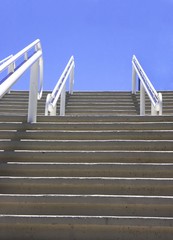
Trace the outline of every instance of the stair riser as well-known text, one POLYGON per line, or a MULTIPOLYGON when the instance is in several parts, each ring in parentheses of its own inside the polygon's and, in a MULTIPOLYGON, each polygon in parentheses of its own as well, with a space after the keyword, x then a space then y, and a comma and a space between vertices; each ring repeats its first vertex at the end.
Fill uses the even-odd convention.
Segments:
POLYGON ((21 239, 29 240, 33 239, 42 240, 48 240, 46 239, 53 240, 57 238, 57 237, 62 240, 71 240, 73 235, 73 239, 78 240, 93 240, 97 239, 102 240, 108 239, 111 240, 115 240, 115 235, 117 239, 126 240, 126 239, 131 240, 155 240, 155 235, 160 240, 172 240, 173 231, 169 228, 163 228, 158 227, 154 228, 142 226, 140 227, 132 227, 126 226, 122 227, 104 226, 97 226, 92 224, 80 226, 71 224, 67 225, 60 225, 50 224, 45 227, 45 224, 31 224, 25 225, 21 224, 21 225, 16 224, 0 225, 0 235, 1 239, 6 240, 11 240, 11 236, 13 236, 13 240, 17 240, 21 239))
POLYGON ((19 152, 10 151, 0 152, 0 157, 1 161, 18 162, 48 162, 46 161, 55 162, 83 162, 81 163, 90 162, 90 163, 97 162, 113 162, 111 163, 117 162, 128 163, 126 162, 133 163, 142 163, 140 162, 149 163, 173 163, 173 152, 167 151, 169 152, 157 151, 150 152, 146 151, 91 151, 54 151, 50 152, 45 150, 43 151, 30 151, 26 153, 25 151, 17 151, 19 152))
POLYGON ((119 141, 114 140, 110 141, 82 141, 78 140, 80 141, 56 141, 58 142, 52 141, 28 141, 30 142, 24 141, 12 141, 0 142, 0 149, 5 150, 59 150, 91 150, 98 150, 131 150, 152 151, 173 151, 173 141, 162 141, 158 142, 153 140, 153 141, 129 141, 123 141, 119 140, 119 141))
POLYGON ((39 123, 35 124, 19 123, 0 123, 0 130, 25 130, 23 131, 30 130, 90 130, 90 131, 94 130, 98 130, 102 131, 107 130, 135 130, 173 130, 173 124, 169 122, 161 123, 134 123, 104 123, 88 123, 90 124, 85 123, 69 122, 68 124, 64 123, 57 123, 59 124, 53 123, 39 123))
POLYGON ((19 221, 15 217, 10 221, 10 217, 7 217, 1 220, 0 229, 0 235, 1 239, 11 239, 11 235, 15 239, 28 239, 26 240, 34 239, 41 240, 48 239, 52 240, 57 238, 65 240, 65 239, 88 240, 93 240, 98 239, 103 240, 107 239, 114 240, 115 237, 124 240, 128 239, 131 240, 138 240, 136 239, 147 240, 145 239, 151 240, 156 239, 155 237, 160 240, 172 240, 172 236, 173 232, 172 225, 173 225, 171 220, 148 220, 149 224, 145 222, 149 219, 142 219, 141 221, 138 219, 119 219, 113 220, 110 218, 97 219, 72 217, 68 219, 62 217, 58 219, 56 218, 49 219, 45 217, 40 220, 39 219, 29 218, 30 219, 23 218, 19 221))
POLYGON ((51 179, 53 180, 47 179, 21 179, 23 180, 17 179, 5 179, 1 178, 0 189, 1 187, 1 193, 16 193, 21 194, 19 193, 30 194, 64 194, 94 194, 123 195, 127 194, 134 195, 152 195, 161 196, 159 195, 172 196, 173 194, 173 186, 172 181, 167 180, 163 181, 162 180, 158 181, 154 180, 120 180, 97 180, 65 179, 51 179))
POLYGON ((42 203, 42 199, 39 203, 38 201, 34 202, 29 202, 26 198, 26 201, 17 203, 13 202, 0 203, 0 211, 7 214, 30 215, 38 214, 37 215, 43 214, 41 215, 69 215, 100 216, 135 216, 158 217, 173 217, 172 205, 155 205, 157 204, 152 205, 138 204, 134 202, 130 204, 126 203, 122 204, 123 203, 117 204, 109 204, 105 203, 99 204, 96 202, 89 203, 87 202, 81 203, 75 202, 74 204, 69 202, 70 203, 60 203, 52 202, 42 203))
MULTIPOLYGON (((90 114, 95 114, 99 115, 104 114, 125 115, 134 115, 139 114, 139 104, 140 100, 139 93, 136 95, 132 95, 131 92, 99 92, 101 93, 93 92, 75 92, 70 98, 67 92, 67 103, 69 107, 67 108, 66 113, 70 115, 77 114, 81 115, 90 114), (99 113, 99 108, 108 109, 112 104, 113 108, 110 108, 110 111, 102 111, 102 113, 99 113), (112 111, 116 109, 122 109, 118 114, 112 111), (82 111, 78 109, 87 107, 88 111, 82 111), (135 102, 136 109, 133 107, 135 102), (93 108, 94 105, 98 106, 93 108), (93 110, 93 112, 89 112, 93 110), (105 106, 102 105, 105 104, 105 106)), ((27 111, 24 111, 23 108, 27 109, 28 96, 28 92, 16 92, 12 91, 11 93, 6 95, 1 99, 0 104, 1 108, 0 109, 1 112, 4 111, 8 114, 14 115, 17 114, 23 114, 23 115, 27 114, 27 111), (10 111, 10 107, 5 104, 10 103, 12 104, 10 111), (18 110, 14 111, 16 107, 16 102, 18 105, 18 110), (23 107, 23 102, 25 104, 23 107)), ((163 114, 173 114, 173 98, 171 92, 163 92, 163 114)), ((42 106, 38 113, 39 114, 44 115, 44 108, 46 99, 48 92, 44 92, 41 101, 38 101, 38 107, 42 106)), ((146 114, 151 114, 150 109, 150 101, 146 95, 146 114)))
POLYGON ((0 131, 0 138, 3 139, 20 139, 51 140, 117 140, 115 139, 124 140, 173 140, 173 132, 171 131, 118 131, 59 131, 38 131, 40 130, 27 132, 25 131, 6 131, 2 130, 4 131, 0 131))
POLYGON ((21 164, 1 164, 0 173, 1 176, 26 176, 55 177, 141 177, 150 178, 154 177, 159 178, 173 178, 173 165, 159 166, 154 166, 148 165, 150 166, 139 165, 135 166, 134 164, 125 166, 115 165, 110 164, 110 166, 107 164, 99 165, 91 165, 87 164, 83 165, 76 164, 67 166, 68 165, 56 164, 44 164, 46 165, 40 164, 21 164))
MULTIPOLYGON (((72 116, 64 116, 37 116, 38 124, 39 122, 43 123, 47 122, 48 123, 56 122, 57 123, 63 122, 64 123, 73 123, 75 122, 80 123, 84 122, 93 123, 113 123, 129 123, 138 124, 142 122, 145 123, 151 123, 149 124, 156 123, 160 123, 164 122, 171 123, 173 122, 173 116, 141 116, 105 116, 107 115, 101 116, 76 116, 70 117, 72 116)), ((1 115, 0 118, 0 122, 21 122, 25 123, 27 121, 27 117, 25 116, 9 116, 11 117, 1 115)))
MULTIPOLYGON (((129 115, 134 115, 134 117, 137 113, 135 108, 127 109, 128 110, 121 108, 117 109, 113 107, 114 108, 107 109, 107 107, 103 108, 97 109, 99 108, 94 108, 82 109, 84 108, 78 109, 80 108, 74 109, 68 108, 67 107, 66 112, 69 116, 72 115, 95 115, 101 115, 99 116, 106 115, 122 116, 129 115)), ((19 115, 27 115, 28 111, 27 108, 29 107, 22 106, 16 107, 16 105, 12 107, 11 108, 7 107, 0 109, 0 113, 6 115, 4 114, 19 115), (15 107, 15 112, 14 110, 15 107)), ((171 107, 165 107, 163 111, 163 115, 168 115, 172 114, 173 116, 173 108, 171 107)), ((44 104, 41 108, 41 106, 38 106, 38 109, 37 114, 40 115, 44 115, 45 111, 45 109, 44 104)), ((146 110, 146 115, 151 115, 151 109, 149 108, 147 109, 146 110)), ((59 115, 59 107, 57 107, 57 115, 59 115)))

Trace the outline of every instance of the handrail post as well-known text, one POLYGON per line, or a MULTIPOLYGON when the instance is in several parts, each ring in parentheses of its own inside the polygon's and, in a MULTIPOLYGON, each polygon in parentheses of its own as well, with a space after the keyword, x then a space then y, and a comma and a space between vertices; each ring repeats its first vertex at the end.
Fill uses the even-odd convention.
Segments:
POLYGON ((69 61, 59 79, 55 87, 52 92, 49 96, 47 96, 45 108, 45 115, 49 115, 50 112, 50 115, 56 115, 56 105, 60 97, 60 116, 65 116, 66 97, 66 83, 69 78, 69 94, 73 94, 74 78, 74 68, 75 66, 74 61, 74 57, 72 56, 69 61))
POLYGON ((136 94, 136 71, 132 63, 132 94, 136 94))
POLYGON ((158 93, 159 103, 159 115, 162 115, 163 113, 163 109, 162 111, 163 107, 162 94, 163 93, 158 93))
POLYGON ((155 107, 154 106, 151 102, 151 115, 153 115, 154 116, 160 114, 158 115, 162 115, 162 93, 158 93, 158 97, 159 101, 155 107))
POLYGON ((8 74, 13 73, 15 68, 15 63, 14 62, 10 64, 8 68, 8 74))
POLYGON ((37 39, 22 50, 13 56, 14 55, 11 55, 5 59, 0 62, 1 63, 0 68, 0 72, 1 72, 7 69, 8 71, 8 75, 7 75, 5 80, 1 85, 0 94, 0 98, 2 98, 6 93, 10 91, 11 88, 16 82, 24 73, 26 70, 30 68, 30 89, 29 96, 28 109, 28 113, 27 122, 32 123, 36 122, 37 114, 37 99, 41 99, 42 93, 43 71, 43 66, 42 51, 41 44, 39 39, 37 39), (16 61, 21 57, 25 60, 20 64, 16 61), (28 55, 28 52, 35 47, 35 52, 31 54, 28 55), (39 86, 39 92, 38 89, 38 84, 39 86))
POLYGON ((50 116, 56 116, 56 111, 57 109, 56 104, 52 109, 51 113, 50 111, 50 116))
POLYGON ((145 89, 142 83, 142 81, 140 81, 140 114, 141 116, 145 115, 145 89))
MULTIPOLYGON (((14 72, 15 66, 15 62, 11 63, 8 67, 8 74, 10 74, 14 72)), ((9 88, 8 94, 10 94, 10 90, 9 88)))
POLYGON ((11 58, 13 55, 11 53, 11 55, 5 58, 0 61, 0 66, 2 64, 11 58))
POLYGON ((73 66, 71 71, 70 74, 70 79, 69 83, 70 81, 69 92, 71 94, 73 94, 73 90, 74 80, 74 66, 73 66))
POLYGON ((30 123, 34 123, 36 122, 37 114, 37 101, 38 85, 39 69, 39 62, 38 60, 31 66, 30 81, 30 87, 29 98, 28 115, 28 120, 26 120, 30 123))
POLYGON ((65 108, 66 94, 66 86, 65 84, 62 90, 60 101, 60 116, 65 116, 65 108))
POLYGON ((48 106, 51 98, 51 94, 48 94, 46 98, 45 111, 45 116, 48 116, 48 106))
POLYGON ((158 94, 156 90, 154 88, 152 84, 145 73, 135 56, 136 55, 133 55, 132 62, 132 94, 136 94, 136 75, 138 75, 140 82, 139 87, 140 85, 140 114, 141 116, 145 115, 145 92, 146 92, 151 102, 151 115, 157 115, 159 111, 159 115, 162 115, 162 97, 161 93, 158 94))
POLYGON ((157 111, 151 102, 151 114, 152 116, 156 116, 157 115, 157 111))

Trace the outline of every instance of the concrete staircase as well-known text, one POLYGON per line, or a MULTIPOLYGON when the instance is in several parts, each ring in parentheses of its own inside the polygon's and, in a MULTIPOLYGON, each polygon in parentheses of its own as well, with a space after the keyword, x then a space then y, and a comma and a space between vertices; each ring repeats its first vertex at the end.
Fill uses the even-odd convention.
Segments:
MULTIPOLYGON (((123 115, 139 115, 140 109, 140 101, 139 92, 135 95, 131 94, 131 92, 75 92, 70 97, 67 92, 66 111, 66 115, 109 115, 113 116, 118 115, 118 116, 123 115)), ((0 115, 26 115, 28 107, 28 92, 24 91, 13 91, 9 94, 6 94, 0 101, 0 115)), ((163 99, 163 115, 173 115, 173 92, 169 91, 162 91, 163 99)), ((45 105, 46 97, 49 92, 45 91, 42 98, 38 103, 38 115, 44 115, 45 109, 45 105)), ((146 97, 146 114, 151 116, 151 105, 147 96, 146 97)), ((59 102, 57 105, 57 114, 59 111, 59 102)))
MULTIPOLYGON (((67 240, 80 239, 98 240, 133 239, 157 239, 172 240, 173 232, 173 135, 172 92, 163 93, 165 101, 164 109, 165 116, 147 116, 143 117, 137 116, 139 105, 139 96, 134 96, 127 92, 83 93, 76 92, 73 96, 67 96, 67 117, 49 117, 42 116, 44 112, 44 103, 46 92, 38 106, 38 123, 32 124, 26 123, 26 119, 28 92, 21 92, 17 96, 17 92, 13 92, 0 100, 0 194, 0 239, 63 239, 67 240)), ((149 107, 147 102, 147 112, 149 107)))

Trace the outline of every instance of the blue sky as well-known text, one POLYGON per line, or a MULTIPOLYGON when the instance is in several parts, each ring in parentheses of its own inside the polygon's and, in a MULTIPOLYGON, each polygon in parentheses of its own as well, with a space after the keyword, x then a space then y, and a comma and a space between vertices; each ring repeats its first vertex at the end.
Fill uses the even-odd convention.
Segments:
MULTIPOLYGON (((71 55, 74 55, 76 67, 75 70, 75 90, 101 90, 105 91, 110 90, 120 90, 131 91, 131 63, 132 55, 135 54, 153 84, 157 90, 173 90, 173 0, 4 0, 0 0, 1 37, 0 40, 0 59, 4 58, 10 54, 14 54, 39 37, 42 43, 44 62, 44 90, 52 90, 71 55)), ((19 80, 14 89, 28 89, 29 83, 27 74, 23 79, 19 80)))

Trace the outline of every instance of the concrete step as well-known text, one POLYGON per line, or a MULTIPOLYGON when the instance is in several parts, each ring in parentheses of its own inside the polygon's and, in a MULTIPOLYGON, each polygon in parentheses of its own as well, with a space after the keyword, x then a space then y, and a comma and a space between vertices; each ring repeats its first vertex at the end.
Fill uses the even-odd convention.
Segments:
POLYGON ((173 151, 173 140, 36 140, 22 139, 18 141, 8 139, 6 140, 0 140, 0 149, 5 151, 8 150, 52 150, 50 151, 57 150, 81 150, 85 151, 88 150, 92 151, 105 150, 126 150, 130 151, 134 150, 139 151, 173 151))
POLYGON ((132 130, 134 131, 126 130, 102 130, 94 131, 96 130, 91 131, 73 130, 74 131, 66 130, 28 130, 24 131, 24 130, 19 131, 15 130, 0 130, 0 139, 14 139, 19 140, 19 139, 52 140, 104 140, 156 140, 173 140, 173 130, 132 130))
MULTIPOLYGON (((21 104, 28 104, 29 98, 28 96, 18 96, 20 97, 14 96, 15 97, 9 96, 4 96, 4 97, 0 99, 0 104, 8 104, 6 103, 12 104, 16 103, 21 104)), ((41 96, 43 97, 39 100, 37 100, 38 105, 39 104, 42 103, 40 104, 45 104, 46 98, 48 96, 41 96)))
POLYGON ((102 114, 103 114, 107 113, 111 115, 111 114, 114 115, 114 114, 118 115, 118 113, 124 113, 125 116, 125 113, 130 115, 130 112, 133 116, 133 113, 136 113, 136 110, 132 107, 127 106, 127 107, 114 107, 116 106, 112 107, 108 107, 106 110, 105 107, 98 107, 100 106, 96 107, 92 106, 91 109, 89 105, 89 107, 72 107, 68 108, 67 106, 66 112, 69 114, 70 113, 74 113, 76 115, 80 113, 82 113, 88 115, 95 114, 97 113, 101 115, 102 114), (129 110, 128 108, 128 107, 129 107, 129 110))
POLYGON ((85 111, 94 110, 98 110, 96 111, 103 110, 105 107, 106 109, 107 110, 125 110, 127 111, 134 110, 134 106, 131 104, 122 104, 124 105, 118 104, 119 105, 113 104, 94 104, 94 103, 90 105, 86 104, 81 104, 77 105, 71 104, 70 106, 68 105, 66 109, 68 111, 77 111, 81 110, 85 111))
MULTIPOLYGON (((105 114, 124 115, 128 114, 134 115, 139 114, 139 94, 135 95, 135 96, 130 93, 132 92, 76 92, 69 97, 67 92, 67 106, 69 106, 66 111, 66 114, 72 115, 75 114, 80 115, 97 114, 105 114), (105 105, 105 108, 108 108, 108 106, 114 106, 115 110, 118 105, 120 110, 123 107, 129 110, 131 110, 127 108, 131 106, 135 107, 134 103, 138 109, 134 110, 134 112, 121 110, 116 113, 110 111, 106 111, 99 113, 99 111, 95 112, 90 112, 89 114, 89 109, 94 107, 95 104, 97 107, 105 105), (79 111, 79 106, 88 107, 88 111, 79 111), (71 106, 75 106, 72 108, 76 109, 76 114, 71 110, 68 113, 68 109, 72 109, 71 106), (136 103, 135 101, 136 98, 136 103)), ((28 92, 17 91, 13 91, 9 94, 6 94, 0 101, 0 110, 2 115, 4 111, 7 114, 13 115, 20 114, 20 108, 23 114, 27 114, 27 106, 22 104, 28 102, 28 92), (18 104, 18 108, 14 114, 14 107, 17 107, 16 104, 18 104), (11 109, 8 105, 11 101, 11 109), (26 110, 22 110, 22 105, 26 110)), ((163 114, 173 114, 173 110, 171 101, 173 102, 172 92, 164 92, 163 95, 164 102, 163 105, 163 114), (169 104, 167 105, 168 100, 169 104)), ((39 114, 44 115, 44 108, 46 97, 49 92, 44 92, 42 100, 38 102, 38 106, 42 106, 43 110, 40 110, 39 114)), ((147 110, 146 114, 150 114, 150 103, 147 96, 146 99, 146 110, 147 110)))
POLYGON ((13 215, 0 215, 0 237, 3 239, 11 239, 12 235, 14 239, 37 239, 39 240, 48 239, 52 240, 57 238, 62 239, 74 239, 79 240, 84 239, 93 240, 98 239, 103 240, 105 239, 114 240, 115 236, 123 240, 127 239, 131 240, 138 239, 144 240, 146 239, 151 240, 156 239, 165 240, 172 240, 173 228, 173 218, 161 217, 147 217, 115 216, 64 216, 52 215, 48 216, 44 215, 25 215, 21 216, 13 215))
MULTIPOLYGON (((173 102, 173 97, 168 97, 170 96, 166 97, 167 96, 164 97, 163 95, 163 104, 168 104, 172 102, 173 102)), ((146 98, 145 100, 145 104, 149 106, 151 106, 151 102, 149 98, 146 98)), ((140 106, 140 97, 136 96, 137 97, 133 98, 133 101, 135 101, 135 99, 140 106)))
POLYGON ((5 214, 32 215, 68 215, 75 216, 73 215, 100 216, 128 216, 159 217, 173 217, 173 196, 154 196, 126 195, 94 195, 54 194, 0 194, 0 211, 5 214))
MULTIPOLYGON (((1 106, 0 108, 0 112, 2 113, 4 112, 11 113, 9 112, 14 113, 14 106, 15 108, 15 113, 18 113, 19 115, 23 113, 23 112, 26 113, 28 112, 27 105, 26 106, 16 105, 16 104, 13 106, 8 106, 10 105, 6 106, 1 106)), ((43 113, 45 109, 44 105, 43 107, 39 106, 41 107, 38 107, 37 111, 38 115, 39 113, 43 113)))
POLYGON ((68 102, 66 111, 68 115, 104 115, 102 114, 109 115, 136 115, 136 111, 134 107, 134 105, 132 101, 131 95, 128 91, 127 93, 123 92, 122 92, 117 95, 116 94, 112 92, 108 92, 104 93, 100 92, 101 93, 85 93, 83 94, 77 93, 69 97, 69 101, 68 102), (120 100, 123 99, 122 101, 120 100))
POLYGON ((0 176, 0 182, 1 194, 21 194, 19 193, 28 194, 87 194, 126 195, 141 195, 162 196, 160 195, 169 196, 173 196, 173 178, 140 178, 106 177, 24 177, 4 176, 0 176))
POLYGON ((22 176, 59 177, 144 177, 151 178, 149 177, 162 178, 173 178, 173 163, 113 163, 109 162, 95 163, 71 163, 69 162, 65 163, 57 162, 59 163, 51 162, 10 162, 6 163, 0 163, 0 176, 22 176))
POLYGON ((95 151, 81 151, 83 150, 75 151, 61 151, 63 150, 50 151, 42 150, 44 151, 36 150, 32 150, 28 151, 24 150, 13 150, 11 151, 0 151, 0 158, 2 162, 48 162, 46 161, 55 162, 76 163, 80 162, 84 163, 86 162, 91 163, 95 162, 100 163, 106 163, 104 162, 114 163, 118 162, 125 163, 142 163, 140 162, 147 163, 173 163, 173 151, 133 151, 135 150, 129 151, 121 151, 117 150, 111 151, 102 151, 104 150, 99 151, 93 150, 95 151))
MULTIPOLYGON (((27 109, 28 107, 28 101, 22 100, 24 101, 16 101, 12 99, 11 101, 7 100, 9 101, 0 101, 0 107, 1 109, 5 109, 5 107, 9 107, 10 108, 15 106, 19 108, 19 107, 22 108, 22 107, 27 109)), ((40 101, 37 103, 38 107, 45 107, 45 100, 41 100, 43 101, 40 101)))
POLYGON ((90 116, 94 115, 98 115, 102 116, 103 115, 108 115, 119 116, 123 115, 121 116, 132 115, 136 115, 136 111, 130 111, 126 112, 122 110, 112 111, 113 110, 109 111, 110 110, 106 111, 99 111, 101 110, 97 111, 93 110, 94 111, 89 110, 91 111, 69 111, 68 110, 67 115, 72 116, 85 116, 90 115, 90 116))
POLYGON ((73 95, 71 95, 75 97, 77 96, 82 97, 87 96, 102 97, 111 97, 109 96, 117 97, 121 96, 126 97, 126 96, 130 97, 131 96, 131 92, 129 91, 74 91, 73 95))
POLYGON ((83 98, 85 97, 75 98, 74 96, 70 96, 68 99, 68 105, 70 104, 79 105, 86 104, 90 105, 93 104, 91 103, 100 105, 105 104, 116 105, 120 103, 123 105, 124 104, 134 105, 133 104, 133 102, 130 97, 126 98, 122 98, 120 99, 115 97, 109 98, 105 97, 107 98, 102 98, 98 99, 97 97, 93 98, 94 97, 89 98, 91 97, 87 97, 83 98))
MULTIPOLYGON (((104 115, 100 116, 94 115, 96 116, 72 116, 74 117, 68 116, 37 116, 38 123, 43 122, 55 123, 64 122, 62 123, 69 122, 86 122, 90 123, 94 122, 96 123, 105 122, 105 123, 109 122, 114 123, 119 123, 124 122, 127 124, 128 122, 132 123, 131 122, 137 123, 138 122, 148 123, 169 122, 173 122, 173 116, 126 116, 116 116, 108 115, 110 116, 104 115)), ((27 121, 27 117, 25 116, 17 115, 19 116, 13 116, 7 117, 9 116, 0 115, 0 123, 5 122, 15 122, 24 123, 27 121)))
POLYGON ((10 122, 1 122, 0 125, 0 130, 52 130, 96 130, 94 131, 101 130, 152 130, 173 130, 173 123, 171 122, 103 122, 67 122, 49 122, 51 123, 45 122, 40 122, 31 124, 27 123, 17 122, 12 122, 8 121, 10 122))
MULTIPOLYGON (((171 101, 173 101, 173 96, 171 95, 164 95, 163 94, 162 99, 165 103, 166 100, 166 102, 171 101)), ((140 96, 138 95, 134 96, 133 97, 132 95, 133 99, 137 99, 139 103, 140 101, 140 96)), ((150 99, 146 96, 145 100, 147 104, 148 103, 151 103, 150 99)))
MULTIPOLYGON (((66 112, 70 116, 60 117, 44 116, 44 102, 48 92, 44 94, 42 101, 38 102, 38 124, 27 124, 27 110, 28 92, 20 93, 15 92, 5 96, 0 102, 0 190, 0 239, 58 239, 88 239, 153 239, 172 239, 173 229, 173 116, 147 116, 143 117, 137 116, 139 109, 139 96, 134 96, 129 92, 75 92, 73 96, 67 96, 67 107, 66 112)), ((163 94, 164 104, 164 114, 172 114, 172 92, 163 94)), ((147 99, 146 112, 150 115, 150 104, 147 99)))

